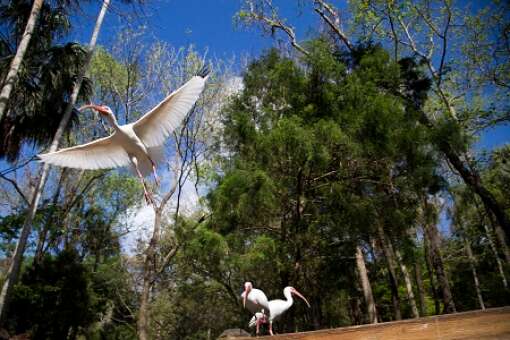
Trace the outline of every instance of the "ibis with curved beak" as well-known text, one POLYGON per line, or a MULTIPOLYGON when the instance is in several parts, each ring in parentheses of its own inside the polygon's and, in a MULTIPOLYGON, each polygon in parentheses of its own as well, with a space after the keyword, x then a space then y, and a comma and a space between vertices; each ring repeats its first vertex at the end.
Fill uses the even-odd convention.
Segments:
POLYGON ((257 313, 261 313, 262 317, 258 318, 255 322, 256 328, 256 334, 259 335, 259 330, 260 324, 264 323, 267 316, 270 310, 268 300, 266 294, 262 290, 254 288, 251 282, 244 282, 244 292, 240 295, 243 300, 243 307, 249 310, 253 314, 257 313))
POLYGON ((169 95, 161 102, 135 122, 124 125, 119 125, 114 114, 108 106, 91 104, 83 107, 93 109, 106 119, 113 128, 114 132, 109 136, 84 144, 59 150, 55 152, 37 155, 41 161, 58 166, 81 169, 102 169, 131 166, 142 182, 145 198, 148 203, 154 202, 147 189, 144 178, 152 172, 158 185, 159 181, 156 171, 157 162, 163 158, 163 147, 166 140, 173 131, 180 125, 194 105, 203 90, 210 71, 206 65, 200 72, 181 87, 169 95))
POLYGON ((283 292, 286 300, 277 299, 269 301, 269 315, 267 319, 263 314, 259 312, 254 315, 250 321, 249 327, 253 327, 254 325, 258 325, 262 323, 269 322, 269 329, 270 335, 274 335, 272 328, 272 322, 276 320, 292 306, 294 301, 292 295, 295 295, 299 297, 306 303, 309 308, 311 307, 307 299, 293 287, 289 286, 283 289, 283 292))

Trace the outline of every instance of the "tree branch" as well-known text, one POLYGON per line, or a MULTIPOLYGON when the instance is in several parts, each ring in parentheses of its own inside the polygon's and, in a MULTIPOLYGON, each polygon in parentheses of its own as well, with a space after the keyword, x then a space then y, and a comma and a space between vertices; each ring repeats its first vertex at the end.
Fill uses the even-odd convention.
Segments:
POLYGON ((0 174, 0 178, 1 178, 9 182, 14 188, 23 200, 26 205, 28 206, 29 204, 29 202, 22 191, 17 184, 16 181, 7 177, 2 174, 0 174))
POLYGON ((260 23, 261 23, 263 28, 268 29, 273 36, 276 29, 280 30, 285 33, 288 37, 292 46, 297 50, 303 54, 308 56, 309 52, 300 45, 297 41, 296 35, 294 30, 291 26, 287 25, 279 18, 276 10, 272 4, 271 0, 264 0, 262 7, 258 12, 255 6, 253 0, 249 0, 247 1, 249 8, 248 12, 243 12, 244 16, 243 20, 248 21, 251 19, 260 23), (271 17, 264 15, 263 9, 264 5, 270 9, 271 13, 271 17))
POLYGON ((329 4, 322 0, 314 0, 314 4, 319 7, 315 7, 314 9, 320 16, 338 36, 343 42, 350 51, 353 51, 353 45, 348 38, 340 28, 339 25, 339 18, 338 14, 329 4), (328 13, 328 14, 334 18, 333 22, 330 17, 324 12, 324 8, 328 13))

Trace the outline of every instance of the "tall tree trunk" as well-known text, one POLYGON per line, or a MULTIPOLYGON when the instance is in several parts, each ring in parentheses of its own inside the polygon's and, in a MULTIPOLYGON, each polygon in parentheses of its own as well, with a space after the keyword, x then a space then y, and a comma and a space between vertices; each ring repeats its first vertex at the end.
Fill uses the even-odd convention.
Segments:
POLYGON ((425 235, 428 239, 428 243, 430 247, 430 255, 432 260, 432 264, 437 277, 438 282, 441 289, 441 293, 444 305, 443 313, 456 313, 456 308, 453 299, 450 287, 446 273, 444 269, 444 266, 440 249, 440 239, 438 231, 435 224, 425 223, 425 235))
MULTIPOLYGON (((423 280, 422 273, 421 261, 417 258, 415 249, 412 253, 412 259, 414 272, 414 276, 416 284, 418 296, 419 308, 419 315, 424 317, 427 313, 425 298, 425 292, 423 280)), ((414 247, 416 248, 418 247, 417 238, 417 229, 413 226, 407 230, 409 238, 414 240, 414 247)))
POLYGON ((488 213, 493 213, 498 223, 503 229, 507 239, 510 240, 510 220, 503 207, 499 204, 494 196, 483 184, 477 171, 471 167, 467 166, 453 150, 450 144, 443 143, 442 150, 446 155, 448 159, 461 176, 466 184, 471 187, 474 192, 480 197, 488 213))
POLYGON ((411 305, 411 310, 413 317, 414 318, 418 318, 420 316, 418 310, 412 286, 411 279, 408 269, 403 260, 399 250, 395 248, 395 253, 398 261, 400 265, 401 270, 403 274, 406 290, 410 305, 411 305))
POLYGON ((351 299, 350 300, 350 314, 351 324, 354 325, 358 325, 362 324, 362 320, 361 303, 360 299, 357 296, 351 299))
POLYGON ((496 236, 501 246, 501 249, 505 258, 505 261, 510 264, 510 250, 508 246, 507 239, 504 231, 499 224, 495 223, 493 223, 496 236))
MULTIPOLYGON (((434 270, 431 252, 430 249, 430 243, 428 239, 424 233, 424 250, 427 270, 429 278, 432 295, 433 299, 434 299, 435 315, 440 314, 440 307, 438 295, 438 291, 435 283, 434 274, 434 270)), ((425 232, 425 227, 424 230, 425 232)))
POLYGON ((420 315, 424 317, 427 313, 426 311, 425 292, 422 277, 421 265, 416 260, 418 259, 415 259, 414 268, 415 277, 418 293, 419 301, 420 315))
POLYGON ((476 291, 479 304, 482 310, 485 310, 485 307, 482 294, 481 292, 479 280, 476 269, 476 261, 474 257, 470 243, 468 239, 464 237, 465 248, 468 258, 471 270, 472 273, 476 291))
MULTIPOLYGON (((491 244, 493 241, 492 237, 488 236, 491 234, 486 224, 487 218, 492 226, 493 226, 496 238, 501 247, 504 256, 507 263, 510 263, 510 251, 508 245, 508 240, 506 236, 504 231, 495 219, 493 214, 490 211, 484 214, 478 203, 478 202, 475 198, 474 202, 480 218, 480 222, 483 224, 488 237, 491 244)), ((497 248, 494 243, 490 246, 493 247, 495 255, 499 258, 497 248)))
POLYGON ((502 262, 500 258, 497 250, 496 245, 493 240, 492 233, 487 224, 483 223, 484 227, 490 247, 494 255, 495 260, 497 265, 499 274, 502 280, 503 285, 507 290, 508 288, 508 283, 504 270, 502 262))
MULTIPOLYGON (((38 205, 50 168, 49 164, 45 163, 42 166, 42 170, 31 201, 28 214, 26 218, 9 267, 0 295, 0 321, 5 317, 12 288, 17 280, 23 255, 25 250, 27 240, 32 227, 32 221, 36 214, 38 205)), ((68 123, 79 93, 82 81, 90 63, 93 54, 100 29, 109 4, 110 0, 104 0, 100 12, 96 21, 92 36, 88 47, 87 58, 83 68, 78 76, 71 95, 69 104, 67 106, 58 128, 54 136, 48 152, 53 152, 57 150, 61 138, 68 123)))
POLYGON ((148 332, 149 320, 149 311, 148 309, 149 305, 150 293, 152 289, 154 280, 155 271, 157 267, 157 249, 159 242, 160 231, 161 225, 162 209, 154 207, 155 214, 153 235, 146 250, 146 255, 143 268, 143 278, 142 291, 140 297, 140 305, 138 313, 137 328, 138 340, 146 340, 150 339, 148 332))
POLYGON ((400 298, 398 292, 397 265, 396 258, 391 243, 387 239, 385 234, 381 223, 377 223, 377 230, 380 243, 387 263, 389 278, 389 282, 392 295, 392 301, 394 309, 395 319, 400 321, 402 318, 400 306, 400 298))
POLYGON ((10 65, 8 73, 3 83, 3 86, 0 93, 0 121, 1 121, 5 113, 12 89, 17 80, 18 72, 22 63, 25 54, 28 48, 29 43, 33 34, 36 23, 39 17, 41 8, 43 4, 43 0, 34 0, 29 18, 27 22, 26 27, 15 55, 10 65))
POLYGON ((375 302, 372 291, 371 285, 369 280, 368 273, 366 268, 364 256, 361 247, 357 245, 356 250, 356 261, 357 271, 359 275, 360 281, 362 287, 367 309, 367 314, 369 323, 377 323, 377 314, 375 302))

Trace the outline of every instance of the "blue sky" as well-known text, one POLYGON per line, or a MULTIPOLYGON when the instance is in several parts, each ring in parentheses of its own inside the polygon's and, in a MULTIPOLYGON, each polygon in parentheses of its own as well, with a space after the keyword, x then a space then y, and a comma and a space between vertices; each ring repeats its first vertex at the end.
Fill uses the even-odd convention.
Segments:
MULTIPOLYGON (((250 32, 244 29, 236 29, 233 23, 233 16, 239 8, 240 2, 236 0, 155 0, 149 2, 143 9, 145 15, 135 21, 139 24, 144 24, 148 26, 148 34, 165 41, 176 47, 183 46, 193 43, 200 50, 208 49, 210 53, 219 57, 243 54, 258 55, 263 49, 271 46, 272 41, 254 30, 250 32)), ((90 21, 97 13, 99 9, 99 3, 95 2, 83 8, 86 14, 78 23, 80 29, 75 33, 78 40, 86 41, 90 35, 91 27, 90 21)), ((99 42, 106 43, 127 21, 116 13, 109 12, 105 20, 105 26, 100 36, 99 42)), ((117 5, 114 12, 129 10, 129 6, 117 5)), ((115 0, 112 1, 115 7, 115 0)))

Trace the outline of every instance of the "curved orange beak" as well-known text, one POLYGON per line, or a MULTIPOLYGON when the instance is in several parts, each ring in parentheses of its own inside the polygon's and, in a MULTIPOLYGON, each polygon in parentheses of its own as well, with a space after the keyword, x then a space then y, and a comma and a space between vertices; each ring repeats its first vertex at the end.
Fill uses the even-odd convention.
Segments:
POLYGON ((89 104, 88 104, 79 108, 79 111, 82 111, 86 109, 92 109, 100 113, 106 113, 106 112, 101 105, 89 104))
POLYGON ((309 303, 305 297, 295 289, 293 287, 293 290, 291 292, 299 297, 307 304, 310 309, 311 307, 309 303))

